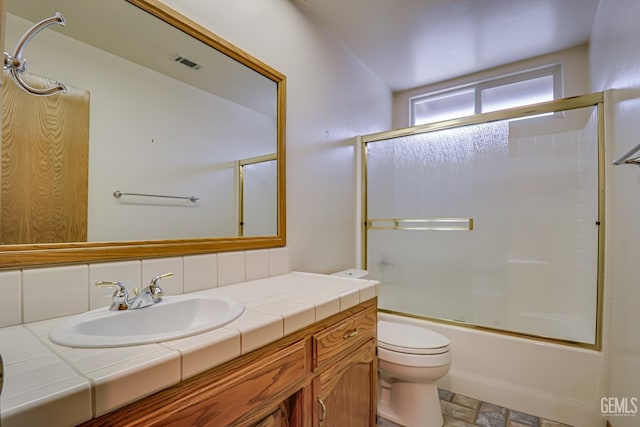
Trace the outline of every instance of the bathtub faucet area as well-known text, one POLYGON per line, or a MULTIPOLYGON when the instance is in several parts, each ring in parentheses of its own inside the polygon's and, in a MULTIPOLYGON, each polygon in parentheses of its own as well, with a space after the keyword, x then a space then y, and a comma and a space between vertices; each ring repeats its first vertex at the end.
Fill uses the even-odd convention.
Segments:
POLYGON ((173 276, 173 273, 169 272, 155 277, 151 281, 149 285, 141 290, 137 288, 133 289, 134 299, 129 299, 129 294, 124 284, 116 281, 99 281, 94 284, 98 287, 114 287, 113 300, 109 310, 113 311, 130 310, 138 309, 150 306, 161 302, 164 294, 162 288, 156 283, 161 279, 173 276))

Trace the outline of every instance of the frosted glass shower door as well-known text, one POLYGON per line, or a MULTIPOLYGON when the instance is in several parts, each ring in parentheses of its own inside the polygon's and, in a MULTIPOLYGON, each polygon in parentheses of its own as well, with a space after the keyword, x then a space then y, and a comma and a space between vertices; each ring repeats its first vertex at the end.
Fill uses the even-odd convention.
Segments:
POLYGON ((366 143, 367 196, 366 267, 373 278, 381 281, 380 307, 389 311, 465 323, 512 332, 591 344, 595 342, 597 291, 598 232, 596 222, 598 210, 597 116, 584 108, 578 128, 551 132, 543 127, 534 131, 521 123, 505 121, 468 126, 366 143))

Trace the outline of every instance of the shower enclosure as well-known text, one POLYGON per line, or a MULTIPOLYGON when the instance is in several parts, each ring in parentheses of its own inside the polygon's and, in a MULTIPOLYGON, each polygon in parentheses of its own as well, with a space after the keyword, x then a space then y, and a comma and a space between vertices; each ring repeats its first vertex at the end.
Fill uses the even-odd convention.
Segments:
POLYGON ((363 166, 362 241, 363 267, 369 270, 371 277, 381 281, 379 304, 382 311, 592 348, 600 348, 603 286, 604 188, 603 93, 577 97, 361 137, 363 166))

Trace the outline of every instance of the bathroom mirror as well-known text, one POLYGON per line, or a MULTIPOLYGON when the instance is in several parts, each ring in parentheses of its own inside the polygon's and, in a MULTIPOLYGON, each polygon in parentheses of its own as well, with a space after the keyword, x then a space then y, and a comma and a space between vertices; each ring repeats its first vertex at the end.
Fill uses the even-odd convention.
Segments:
POLYGON ((4 51, 11 53, 18 38, 35 22, 61 12, 67 24, 46 29, 32 38, 23 53, 28 62, 29 81, 41 86, 57 80, 70 87, 67 93, 42 99, 20 92, 11 80, 3 79, 3 142, 0 223, 0 268, 153 257, 275 247, 285 245, 285 76, 157 0, 5 0, 0 2, 4 10, 4 51), (260 157, 274 158, 275 174, 259 201, 243 203, 251 212, 241 213, 242 184, 238 178, 242 164, 260 157), (241 223, 252 217, 270 221, 266 226, 256 227, 241 223), (24 149, 25 139, 36 148, 24 149), (37 116, 21 116, 24 109, 37 116))

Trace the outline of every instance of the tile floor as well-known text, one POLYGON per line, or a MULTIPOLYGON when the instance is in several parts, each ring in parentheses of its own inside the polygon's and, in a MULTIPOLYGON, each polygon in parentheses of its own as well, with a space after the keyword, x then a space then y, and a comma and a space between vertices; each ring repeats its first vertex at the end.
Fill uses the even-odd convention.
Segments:
MULTIPOLYGON (((444 421, 444 427, 570 427, 570 426, 499 406, 445 390, 439 388, 439 392, 444 421)), ((378 418, 378 427, 399 427, 397 424, 385 419, 378 418)))

